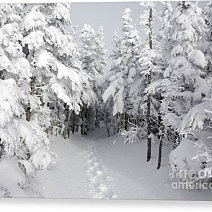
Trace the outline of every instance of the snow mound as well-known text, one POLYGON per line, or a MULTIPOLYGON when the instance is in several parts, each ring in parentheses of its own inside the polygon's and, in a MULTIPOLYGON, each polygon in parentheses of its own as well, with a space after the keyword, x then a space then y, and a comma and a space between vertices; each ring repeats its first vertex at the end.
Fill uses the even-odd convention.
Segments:
POLYGON ((169 157, 171 168, 173 167, 176 168, 180 169, 183 168, 197 168, 196 163, 192 158, 194 158, 196 154, 195 155, 196 151, 195 146, 195 142, 189 139, 185 138, 181 141, 181 142, 179 146, 170 153, 169 157), (183 151, 183 155, 182 153, 183 151))
POLYGON ((16 159, 11 157, 9 158, 5 158, 0 160, 0 196, 5 197, 22 197, 26 196, 26 195, 23 189, 24 188, 29 185, 28 184, 28 183, 25 176, 19 167, 19 166, 16 159))
POLYGON ((204 68, 207 64, 207 62, 203 53, 199 50, 195 50, 191 51, 188 55, 188 60, 193 63, 193 64, 198 66, 202 68, 204 68))
POLYGON ((47 169, 51 164, 55 164, 55 156, 51 151, 50 153, 47 149, 43 148, 38 149, 33 155, 32 154, 31 160, 34 165, 35 165, 36 169, 47 169))
POLYGON ((204 169, 202 161, 198 159, 198 151, 197 147, 198 143, 199 142, 191 140, 187 138, 183 138, 181 142, 178 147, 171 152, 169 156, 170 168, 170 173, 172 177, 180 181, 191 181, 200 179, 198 174, 201 170, 203 171, 204 169))

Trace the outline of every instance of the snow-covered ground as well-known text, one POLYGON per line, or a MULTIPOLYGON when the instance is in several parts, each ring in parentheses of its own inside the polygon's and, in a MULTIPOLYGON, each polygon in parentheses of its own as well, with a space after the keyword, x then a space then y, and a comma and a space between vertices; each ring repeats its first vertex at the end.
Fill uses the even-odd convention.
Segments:
POLYGON ((168 164, 164 161, 168 161, 169 148, 165 146, 163 150, 162 166, 160 170, 156 170, 157 164, 157 158, 158 144, 153 144, 153 156, 150 162, 146 163, 146 142, 142 142, 130 144, 124 144, 122 137, 118 136, 108 138, 102 136, 102 131, 97 130, 85 138, 77 135, 72 135, 70 139, 65 140, 61 138, 51 138, 51 149, 58 155, 57 160, 57 164, 48 171, 39 171, 37 175, 34 179, 29 189, 29 194, 33 197, 58 198, 76 198, 131 199, 165 199, 198 200, 212 200, 212 191, 208 190, 198 191, 176 190, 171 187, 171 181, 168 174, 168 164))

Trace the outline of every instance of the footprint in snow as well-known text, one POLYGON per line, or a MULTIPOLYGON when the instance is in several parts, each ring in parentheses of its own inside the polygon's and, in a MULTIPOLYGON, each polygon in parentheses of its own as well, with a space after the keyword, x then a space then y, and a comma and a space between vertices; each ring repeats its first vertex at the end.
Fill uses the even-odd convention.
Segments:
POLYGON ((88 147, 86 151, 85 157, 87 167, 86 172, 87 175, 89 179, 89 189, 90 187, 93 193, 94 193, 93 198, 98 199, 112 199, 117 198, 113 191, 112 186, 112 178, 107 176, 104 170, 104 168, 100 163, 97 157, 96 149, 95 148, 94 143, 93 145, 88 147))

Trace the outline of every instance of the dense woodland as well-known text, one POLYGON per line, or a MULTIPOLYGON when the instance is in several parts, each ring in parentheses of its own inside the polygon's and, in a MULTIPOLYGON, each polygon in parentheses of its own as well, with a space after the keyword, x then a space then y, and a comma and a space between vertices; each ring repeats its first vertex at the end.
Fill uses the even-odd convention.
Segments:
POLYGON ((107 59, 102 26, 96 30, 87 24, 77 33, 71 21, 71 5, 63 3, 29 4, 0 4, 0 11, 0 158, 0 162, 9 157, 14 158, 21 170, 28 178, 34 176, 37 169, 46 169, 50 164, 54 164, 54 154, 50 149, 50 135, 69 138, 70 134, 79 134, 84 137, 90 132, 98 128, 103 128, 109 137, 118 133, 122 135, 124 143, 146 142, 146 160, 150 162, 152 145, 158 145, 158 164, 154 171, 160 170, 163 145, 171 146, 170 163, 171 171, 176 173, 181 169, 189 170, 190 166, 178 157, 178 151, 183 156, 195 148, 197 160, 195 166, 196 170, 211 169, 212 155, 212 85, 212 5, 210 1, 204 8, 200 8, 197 2, 180 1, 174 4, 167 2, 141 2, 141 10, 140 23, 134 23, 131 17, 131 10, 127 9, 123 12, 121 33, 114 33, 113 41, 113 53, 107 59), (110 68, 106 63, 110 58, 111 62, 110 68))

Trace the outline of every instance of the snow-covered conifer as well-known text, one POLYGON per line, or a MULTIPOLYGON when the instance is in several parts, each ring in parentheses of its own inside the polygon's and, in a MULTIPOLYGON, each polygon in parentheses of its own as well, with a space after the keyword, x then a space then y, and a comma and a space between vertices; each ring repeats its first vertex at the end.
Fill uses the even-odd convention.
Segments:
POLYGON ((96 104, 89 108, 85 109, 88 110, 89 116, 87 121, 88 121, 89 128, 94 129, 94 128, 99 126, 99 122, 102 117, 100 117, 103 111, 101 110, 104 108, 100 108, 102 104, 102 80, 103 70, 106 64, 105 55, 106 52, 105 47, 103 35, 103 28, 101 27, 100 26, 96 33, 95 30, 89 25, 85 24, 81 32, 80 38, 81 40, 81 44, 80 59, 82 62, 82 66, 84 71, 89 75, 89 79, 93 89, 97 96, 97 100, 96 104))
MULTIPOLYGON (((23 52, 23 36, 19 27, 21 22, 23 9, 22 5, 2 4, 1 3, 0 8, 2 19, 1 18, 0 37, 0 62, 1 60, 0 69, 0 99, 1 97, 0 106, 0 117, 1 121, 0 128, 0 158, 10 157, 14 157, 14 161, 19 165, 26 175, 30 176, 34 174, 34 170, 46 168, 53 162, 53 158, 51 152, 49 152, 49 141, 46 135, 35 120, 27 120, 27 109, 30 104, 33 109, 37 109, 39 100, 30 95, 30 78, 32 75, 30 65, 23 52)), ((0 185, 1 189, 5 185, 0 185)))
POLYGON ((130 87, 133 86, 133 79, 139 67, 138 61, 140 57, 140 39, 138 31, 133 24, 130 16, 131 10, 126 8, 122 17, 123 22, 121 35, 120 37, 116 36, 114 38, 114 48, 113 53, 111 56, 113 63, 110 70, 110 75, 107 80, 109 85, 106 89, 103 94, 103 98, 104 102, 109 101, 111 96, 113 104, 113 116, 117 115, 122 114, 123 125, 122 125, 125 130, 127 130, 129 126, 129 120, 132 113, 132 106, 133 102, 131 101, 131 97, 129 93, 130 87))
POLYGON ((42 104, 47 108, 49 104, 59 113, 62 111, 62 115, 58 113, 59 122, 62 122, 62 130, 65 138, 67 136, 70 130, 70 121, 71 111, 73 111, 77 114, 80 112, 83 102, 88 105, 92 102, 95 96, 92 90, 87 74, 82 71, 81 64, 79 60, 79 53, 78 48, 73 39, 73 32, 70 19, 70 11, 69 4, 57 3, 53 3, 49 4, 33 4, 24 18, 22 26, 25 34, 24 41, 26 52, 28 52, 27 57, 33 67, 34 67, 33 76, 36 80, 37 91, 41 97, 42 104), (68 107, 68 113, 64 113, 64 109, 68 107), (57 100, 61 103, 56 105, 54 104, 57 100), (58 106, 63 108, 55 108, 58 106))
POLYGON ((194 106, 202 101, 209 93, 208 87, 204 77, 205 73, 203 69, 208 64, 202 51, 198 49, 198 43, 204 33, 205 27, 204 21, 201 10, 198 6, 196 2, 179 2, 173 13, 171 24, 172 24, 171 36, 169 44, 171 47, 169 67, 165 71, 164 75, 165 79, 164 83, 168 85, 165 93, 163 96, 162 109, 165 116, 163 121, 167 131, 169 129, 175 132, 174 145, 177 145, 177 140, 179 128, 182 120, 189 110, 194 106))
POLYGON ((163 73, 164 63, 161 46, 158 40, 159 35, 157 35, 154 25, 154 21, 158 19, 157 10, 156 12, 155 5, 157 3, 151 2, 142 2, 141 5, 143 9, 141 16, 141 25, 145 36, 145 40, 142 44, 141 57, 139 60, 141 68, 138 73, 138 75, 135 79, 138 81, 139 89, 135 88, 133 92, 136 100, 136 95, 140 96, 140 101, 137 105, 139 110, 143 112, 141 114, 143 117, 143 122, 147 129, 147 161, 149 161, 151 157, 151 148, 152 138, 156 132, 157 127, 157 122, 160 105, 161 95, 158 93, 152 92, 149 88, 153 82, 161 78, 163 73))

